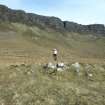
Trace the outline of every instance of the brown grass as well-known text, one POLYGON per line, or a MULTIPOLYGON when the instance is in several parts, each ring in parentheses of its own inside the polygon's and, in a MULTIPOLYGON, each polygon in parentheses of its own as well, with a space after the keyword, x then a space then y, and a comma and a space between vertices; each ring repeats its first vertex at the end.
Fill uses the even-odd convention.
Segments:
POLYGON ((52 55, 52 50, 53 48, 57 48, 59 53, 59 61, 70 62, 78 62, 76 61, 83 63, 105 63, 105 39, 104 37, 100 38, 91 37, 90 35, 82 35, 75 33, 65 33, 65 35, 61 34, 63 33, 56 32, 53 30, 48 29, 44 30, 42 30, 36 27, 30 27, 20 24, 16 23, 8 24, 7 26, 7 23, 2 23, 0 26, 0 27, 4 29, 5 30, 0 30, 0 63, 10 64, 15 63, 27 63, 31 64, 35 63, 40 64, 40 63, 53 62, 52 55))

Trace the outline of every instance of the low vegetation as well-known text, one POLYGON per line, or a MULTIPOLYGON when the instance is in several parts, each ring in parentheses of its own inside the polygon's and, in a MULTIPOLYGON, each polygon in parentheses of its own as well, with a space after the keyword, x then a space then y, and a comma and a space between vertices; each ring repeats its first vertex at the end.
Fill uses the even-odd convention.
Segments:
POLYGON ((60 72, 50 73, 46 72, 40 64, 40 66, 36 65, 28 65, 23 64, 19 65, 13 65, 5 67, 2 67, 0 70, 0 104, 3 105, 105 105, 105 65, 93 64, 95 65, 87 64, 80 64, 81 66, 79 73, 78 73, 74 70, 76 69, 72 67, 71 64, 68 64, 68 69, 64 71, 60 72), (92 74, 92 76, 88 76, 86 71, 87 71, 92 74))
POLYGON ((7 64, 10 63, 33 63, 45 63, 52 61, 52 59, 51 52, 53 48, 58 48, 59 58, 60 61, 71 62, 76 62, 78 61, 82 63, 84 62, 87 63, 101 63, 105 62, 104 58, 105 56, 105 37, 97 37, 93 35, 89 34, 83 35, 76 33, 64 33, 58 32, 48 28, 44 29, 41 29, 36 26, 33 26, 33 27, 22 24, 16 23, 4 23, 0 24, 0 62, 3 63, 3 62, 7 64))

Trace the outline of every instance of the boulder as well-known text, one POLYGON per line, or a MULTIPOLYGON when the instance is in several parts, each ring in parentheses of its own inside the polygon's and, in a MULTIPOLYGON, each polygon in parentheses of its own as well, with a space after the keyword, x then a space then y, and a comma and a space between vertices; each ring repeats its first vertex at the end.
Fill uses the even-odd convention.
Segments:
POLYGON ((50 62, 48 64, 44 65, 44 69, 48 70, 52 70, 50 69, 58 71, 62 71, 66 70, 66 66, 63 62, 56 64, 54 64, 50 62))
POLYGON ((57 66, 57 68, 64 68, 65 66, 65 64, 61 62, 62 63, 58 63, 57 66))
POLYGON ((56 65, 50 62, 42 67, 46 68, 44 69, 55 69, 56 67, 56 65))
POLYGON ((71 65, 71 66, 75 68, 76 72, 79 73, 80 71, 81 66, 80 66, 79 62, 77 62, 71 65))

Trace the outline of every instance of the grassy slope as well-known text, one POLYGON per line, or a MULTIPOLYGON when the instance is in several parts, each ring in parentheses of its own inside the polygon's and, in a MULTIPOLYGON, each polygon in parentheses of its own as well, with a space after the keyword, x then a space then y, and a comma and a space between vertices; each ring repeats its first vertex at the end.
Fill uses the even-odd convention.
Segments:
POLYGON ((21 63, 25 62, 26 63, 42 63, 50 61, 52 61, 51 52, 53 48, 57 48, 59 51, 59 60, 62 60, 67 62, 74 61, 96 63, 104 62, 105 50, 105 38, 96 38, 94 35, 94 37, 91 35, 82 35, 75 33, 67 33, 63 34, 59 32, 55 32, 54 30, 48 29, 40 29, 37 27, 31 27, 24 25, 16 23, 8 24, 10 23, 3 23, 1 24, 0 25, 0 58, 2 61, 0 62, 2 62, 21 63))
POLYGON ((105 51, 105 38, 98 38, 98 39, 89 35, 82 35, 75 33, 65 33, 65 35, 62 34, 53 30, 49 29, 44 30, 37 27, 30 27, 20 24, 15 23, 10 24, 5 23, 1 24, 0 25, 0 105, 105 105, 105 65, 95 64, 96 63, 104 63, 105 51), (81 66, 80 75, 77 75, 74 69, 70 68, 66 71, 62 72, 58 72, 55 74, 51 74, 47 73, 43 70, 41 66, 35 65, 13 65, 5 67, 1 65, 4 64, 8 64, 13 63, 11 64, 18 63, 16 64, 23 63, 43 63, 47 62, 52 61, 51 52, 52 48, 56 48, 55 47, 58 49, 60 54, 59 59, 70 63, 70 61, 73 62, 73 61, 77 62, 77 61, 85 63, 95 63, 89 65, 89 68, 86 67, 86 64, 81 64, 81 66), (93 76, 91 77, 87 77, 86 72, 86 68, 89 69, 89 73, 93 74, 93 76))
POLYGON ((33 65, 22 65, 16 66, 14 65, 0 69, 0 104, 3 105, 105 105, 105 66, 93 64, 95 65, 89 66, 91 70, 90 70, 93 75, 93 76, 88 78, 85 74, 86 67, 85 69, 84 67, 86 66, 81 66, 83 67, 80 71, 81 75, 77 75, 75 71, 72 69, 71 68, 66 71, 62 72, 58 72, 55 74, 49 74, 44 71, 41 66, 33 65))

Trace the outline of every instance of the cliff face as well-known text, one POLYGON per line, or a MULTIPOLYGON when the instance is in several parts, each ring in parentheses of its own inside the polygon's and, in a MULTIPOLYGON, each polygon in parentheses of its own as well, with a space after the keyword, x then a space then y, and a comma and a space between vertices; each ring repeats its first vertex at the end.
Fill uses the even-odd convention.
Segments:
POLYGON ((17 22, 29 25, 36 25, 40 27, 44 27, 42 28, 47 27, 52 28, 58 31, 65 31, 72 32, 87 33, 97 34, 97 35, 99 34, 105 36, 105 26, 101 24, 85 25, 78 24, 73 22, 66 21, 62 21, 61 19, 54 17, 43 16, 31 13, 27 13, 21 10, 14 10, 10 9, 7 7, 3 5, 0 5, 0 21, 15 22, 17 22))
POLYGON ((83 25, 72 22, 65 21, 64 24, 64 28, 69 31, 72 32, 86 33, 90 33, 95 34, 105 35, 105 26, 102 24, 95 24, 87 25, 83 25))
POLYGON ((1 5, 0 6, 0 20, 2 21, 17 22, 29 25, 37 25, 41 27, 46 27, 44 26, 56 29, 61 29, 62 31, 63 27, 63 23, 59 18, 53 17, 42 16, 31 13, 27 13, 21 10, 13 10, 8 8, 8 7, 1 5))

